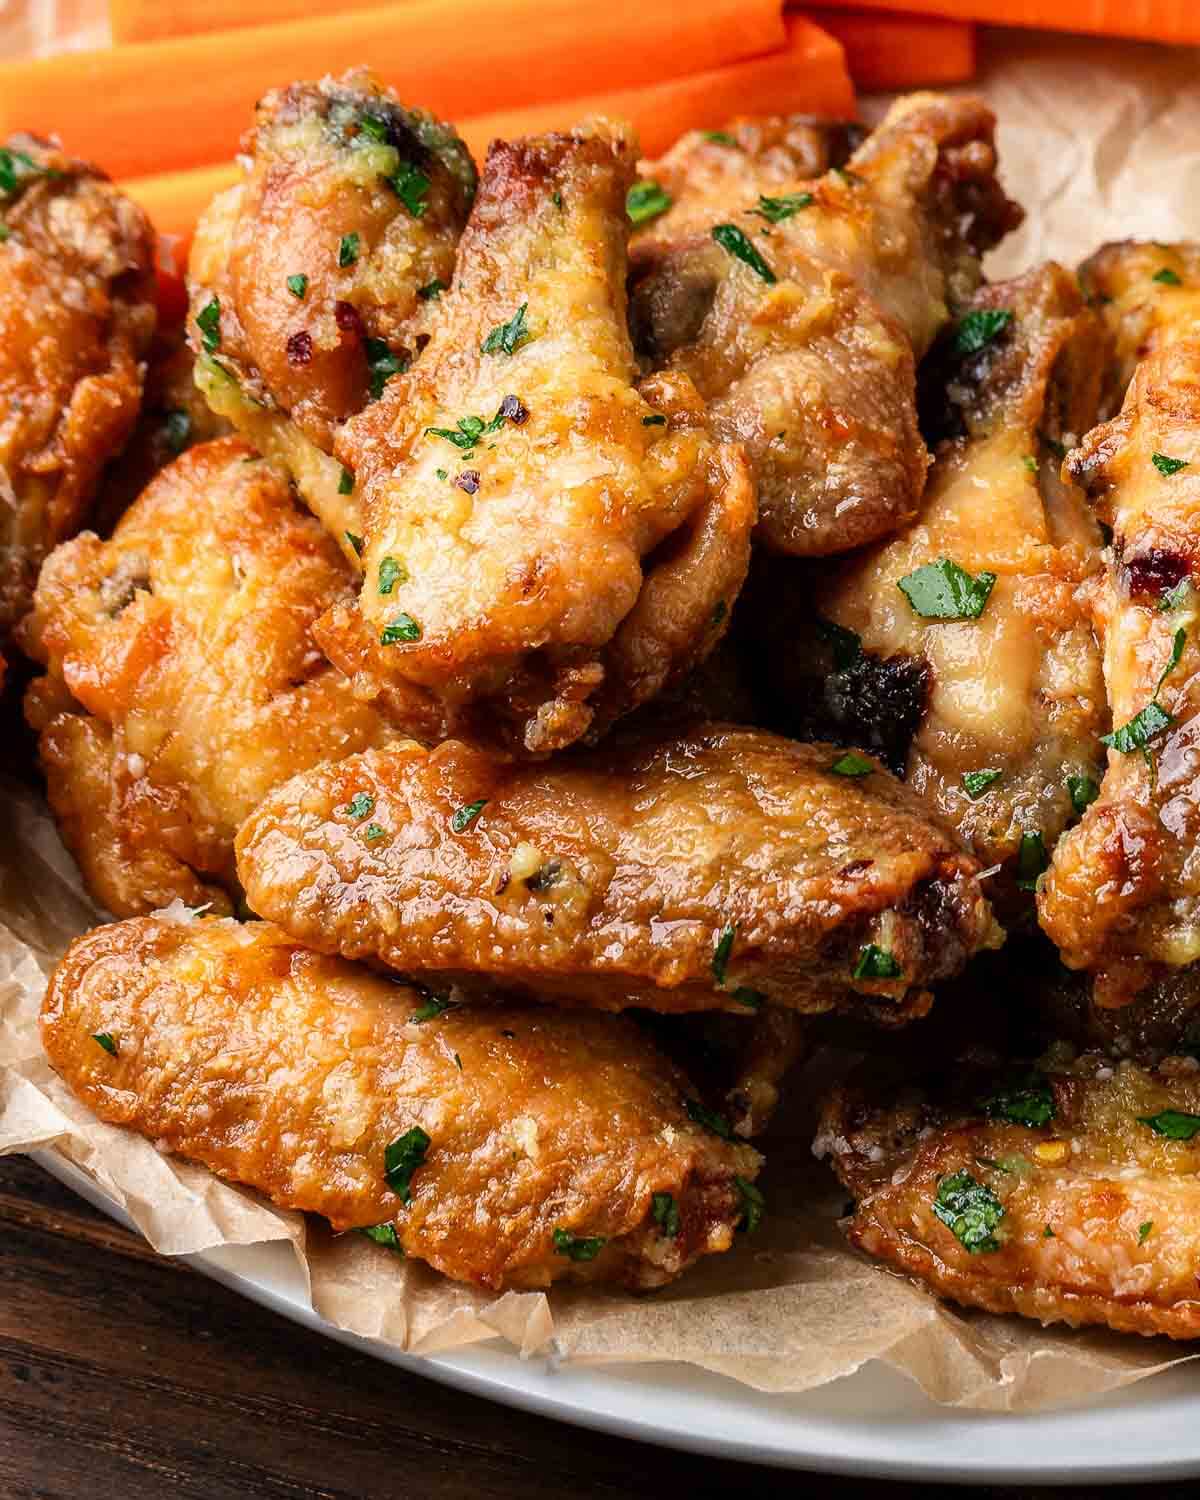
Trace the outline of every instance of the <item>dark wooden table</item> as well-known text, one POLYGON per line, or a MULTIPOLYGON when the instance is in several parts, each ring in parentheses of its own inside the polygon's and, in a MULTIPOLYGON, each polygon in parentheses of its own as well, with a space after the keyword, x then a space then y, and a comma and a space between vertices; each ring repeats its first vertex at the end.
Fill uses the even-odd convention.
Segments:
MULTIPOLYGON (((0 1497, 4 1500, 387 1500, 582 1500, 590 1497, 773 1496, 926 1500, 933 1495, 1049 1495, 1049 1490, 942 1489, 836 1480, 701 1458, 573 1428, 466 1396, 338 1347, 241 1299, 187 1268, 156 1256, 141 1240, 112 1224, 27 1160, 0 1158, 0 1497)), ((1200 1484, 1111 1489, 1104 1494, 1196 1498, 1200 1484)))

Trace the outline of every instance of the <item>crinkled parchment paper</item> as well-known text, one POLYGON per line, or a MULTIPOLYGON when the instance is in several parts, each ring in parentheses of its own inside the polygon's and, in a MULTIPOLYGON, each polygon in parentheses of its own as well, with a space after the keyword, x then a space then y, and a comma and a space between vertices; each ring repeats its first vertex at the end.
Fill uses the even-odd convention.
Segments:
MULTIPOLYGON (((863 1261, 841 1243, 835 1217, 840 1197, 810 1155, 802 1108, 770 1138, 763 1184, 770 1210, 758 1235, 726 1256, 709 1258, 673 1288, 642 1298, 572 1290, 494 1297, 455 1285, 354 1235, 338 1237, 157 1151, 142 1138, 96 1122, 67 1094, 42 1059, 34 1020, 47 974, 68 941, 96 919, 42 809, 28 790, 0 786, 0 1153, 50 1147, 75 1163, 124 1209, 156 1248, 168 1254, 285 1240, 307 1274, 314 1308, 338 1326, 417 1352, 442 1351, 500 1335, 524 1352, 582 1361, 682 1360, 770 1392, 809 1390, 878 1358, 907 1373, 938 1402, 985 1410, 1030 1410, 1111 1390, 1188 1356, 1168 1343, 1057 1329, 950 1310, 918 1288, 863 1261)), ((992 274, 1007 274, 1052 254, 1069 265, 1107 238, 1200 236, 1200 94, 1196 53, 1011 33, 989 38, 983 88, 999 111, 1005 180, 1029 211, 1028 223, 995 258, 992 274)))

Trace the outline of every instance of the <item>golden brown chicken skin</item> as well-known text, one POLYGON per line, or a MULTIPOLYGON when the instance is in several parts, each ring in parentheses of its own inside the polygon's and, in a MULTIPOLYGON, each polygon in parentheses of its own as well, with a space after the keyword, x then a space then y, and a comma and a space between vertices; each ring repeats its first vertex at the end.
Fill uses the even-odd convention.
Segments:
POLYGON ((320 524, 296 506, 283 479, 239 439, 229 438, 192 448, 160 474, 118 523, 110 541, 86 532, 54 552, 44 566, 24 636, 27 650, 50 668, 29 690, 26 715, 38 731, 51 808, 96 900, 116 914, 135 914, 180 898, 229 910, 235 830, 273 785, 321 760, 384 743, 390 733, 375 708, 355 698, 349 683, 316 648, 310 629, 321 610, 353 588, 348 569, 320 524))
POLYGON ((499 741, 519 753, 545 754, 595 732, 681 674, 715 645, 748 561, 755 494, 740 451, 711 442, 703 406, 689 380, 676 374, 655 378, 638 388, 625 320, 626 196, 635 165, 635 145, 622 130, 602 122, 566 133, 492 146, 459 254, 455 282, 430 315, 431 340, 414 370, 391 381, 381 398, 343 428, 336 451, 357 478, 365 509, 362 593, 355 611, 334 611, 318 631, 325 649, 348 673, 420 686, 439 705, 449 732, 499 741))
POLYGON ((75 1094, 102 1119, 137 1130, 159 1145, 263 1193, 281 1207, 320 1213, 338 1230, 362 1229, 453 1278, 495 1290, 543 1287, 562 1279, 617 1282, 642 1289, 668 1283, 700 1255, 727 1250, 757 1191, 752 1185, 762 1159, 748 1146, 728 1142, 693 1118, 697 1102, 689 1081, 625 1018, 508 1005, 438 1012, 419 991, 305 949, 270 924, 157 916, 97 929, 74 942, 55 974, 44 1003, 41 1034, 49 1060, 75 1094))
POLYGON ((932 1093, 853 1083, 829 1101, 816 1143, 856 1201, 847 1227, 852 1244, 964 1305, 1073 1325, 1102 1324, 1121 1332, 1200 1338, 1200 1289, 1196 1277, 1200 1208, 1200 1069, 1193 1058, 1166 1059, 1152 1070, 1089 1053, 1073 1059, 1068 1048, 1039 1068, 955 1067, 953 1084, 932 1093))
POLYGON ((155 327, 153 234, 143 213, 93 168, 32 137, 17 134, 0 147, 0 640, 7 636, 28 607, 42 558, 83 523, 103 468, 125 442, 137 417, 142 390, 142 361, 155 327))
POLYGON ((869 761, 866 774, 838 774, 834 747, 798 745, 755 730, 709 726, 659 740, 609 742, 600 750, 533 767, 504 763, 454 741, 430 751, 398 746, 317 769, 268 796, 238 835, 238 869, 252 908, 320 951, 375 958, 401 971, 425 972, 474 989, 485 974, 512 990, 575 1005, 754 1012, 766 999, 799 1010, 826 1010, 864 996, 879 1019, 903 1018, 928 1006, 927 984, 958 971, 973 952, 1000 940, 970 855, 922 811, 917 798, 869 761))
POLYGON ((851 549, 887 533, 914 514, 928 463, 916 422, 915 362, 980 280, 979 255, 1020 218, 995 181, 994 118, 978 101, 919 95, 900 101, 843 168, 754 194, 754 174, 740 189, 735 177, 719 215, 711 194, 702 200, 711 217, 702 227, 685 203, 679 232, 652 232, 635 245, 633 317, 645 356, 689 375, 709 404, 714 434, 745 445, 759 479, 760 539, 776 551, 818 556, 851 549))
MULTIPOLYGON (((921 381, 927 429, 942 433, 918 518, 898 536, 856 556, 817 591, 817 612, 858 638, 862 651, 880 659, 923 663, 926 689, 906 760, 906 781, 969 840, 984 864, 1009 863, 1001 886, 1014 898, 1013 877, 1036 878, 1061 831, 1095 793, 1104 756, 1099 736, 1109 728, 1101 663, 1083 583, 1101 568, 1101 535, 1077 488, 1059 476, 1061 454, 1095 421, 1106 343, 1098 317, 1084 306, 1073 276, 1052 264, 979 292, 930 355, 921 381), (950 577, 981 592, 962 609, 944 596, 950 577)), ((845 734, 861 743, 874 726, 853 721, 861 705, 871 718, 870 701, 848 693, 845 734)))
POLYGON ((1200 889, 1194 851, 1200 827, 1196 740, 1200 699, 1196 590, 1191 580, 1200 546, 1200 339, 1182 338, 1166 344, 1140 364, 1119 417, 1091 431, 1066 464, 1114 531, 1107 566, 1095 597, 1096 620, 1104 641, 1104 668, 1114 727, 1102 789, 1077 828, 1061 841, 1039 896, 1039 919, 1070 967, 1092 972, 1097 1003, 1124 1005, 1165 969, 1183 969, 1200 959, 1200 889))
POLYGON ((244 140, 245 179, 213 202, 198 228, 190 260, 190 333, 200 359, 198 378, 211 405, 241 429, 262 453, 288 467, 309 504, 343 544, 346 531, 361 534, 358 505, 331 453, 339 425, 378 396, 389 377, 410 363, 423 341, 424 312, 452 279, 456 246, 472 202, 476 174, 469 153, 452 129, 421 110, 408 108, 363 70, 315 83, 301 82, 268 92, 257 106, 255 124, 244 140))

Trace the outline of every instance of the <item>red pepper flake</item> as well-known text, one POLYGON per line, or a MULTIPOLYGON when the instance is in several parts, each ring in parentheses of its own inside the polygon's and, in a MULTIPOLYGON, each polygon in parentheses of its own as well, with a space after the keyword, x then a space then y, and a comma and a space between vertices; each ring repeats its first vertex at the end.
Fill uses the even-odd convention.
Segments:
POLYGON ((365 329, 358 311, 351 303, 340 300, 335 302, 334 311, 336 324, 341 331, 353 334, 361 338, 365 336, 365 329))
POLYGON ((302 330, 290 336, 287 341, 286 351, 289 364, 295 367, 304 367, 310 364, 313 353, 313 343, 311 335, 306 331, 302 330))
POLYGON ((474 494, 478 491, 480 484, 480 476, 478 471, 472 470, 462 470, 456 476, 454 484, 469 494, 474 494))
POLYGON ((528 418, 529 414, 528 410, 517 396, 512 393, 504 397, 499 409, 499 415, 516 425, 522 425, 528 418))

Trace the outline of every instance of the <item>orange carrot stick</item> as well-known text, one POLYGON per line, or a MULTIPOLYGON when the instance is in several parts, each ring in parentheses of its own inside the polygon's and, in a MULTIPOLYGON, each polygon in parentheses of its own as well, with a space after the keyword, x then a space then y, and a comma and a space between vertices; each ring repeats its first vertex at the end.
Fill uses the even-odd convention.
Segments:
POLYGON ((802 16, 787 16, 788 47, 759 58, 642 88, 624 89, 472 118, 459 122, 459 130, 477 159, 482 160, 491 139, 509 139, 571 125, 593 113, 631 121, 638 132, 643 153, 656 157, 689 129, 720 126, 738 115, 800 112, 833 118, 853 119, 856 115, 854 92, 839 44, 802 16))
MULTIPOLYGON (((113 41, 118 44, 162 40, 203 33, 306 20, 312 17, 317 9, 312 0, 108 0, 113 41)), ((319 12, 323 16, 385 6, 393 0, 320 0, 319 12)))
MULTIPOLYGON (((1018 27, 1143 38, 1160 42, 1200 43, 1200 9, 1193 0, 1106 0, 848 0, 849 7, 911 12, 915 6, 924 14, 1018 27)), ((825 0, 835 5, 840 9, 840 0, 825 0)))
POLYGON ((890 90, 964 82, 975 76, 975 28, 969 23, 926 16, 881 14, 869 11, 803 8, 806 15, 838 40, 845 50, 847 67, 856 86, 863 90, 890 90))
POLYGON ((199 217, 214 196, 239 180, 240 174, 236 165, 231 162, 217 167, 206 167, 122 180, 119 185, 124 192, 142 207, 159 234, 189 238, 199 217))
POLYGON ((683 6, 645 4, 645 0, 608 0, 582 8, 575 0, 408 0, 400 7, 349 12, 343 15, 0 65, 0 137, 18 128, 60 136, 66 149, 96 160, 115 177, 135 176, 221 161, 232 156, 258 97, 269 87, 367 63, 405 99, 449 118, 555 100, 583 88, 597 91, 654 84, 669 75, 703 71, 778 47, 785 37, 777 0, 691 0, 683 6))

